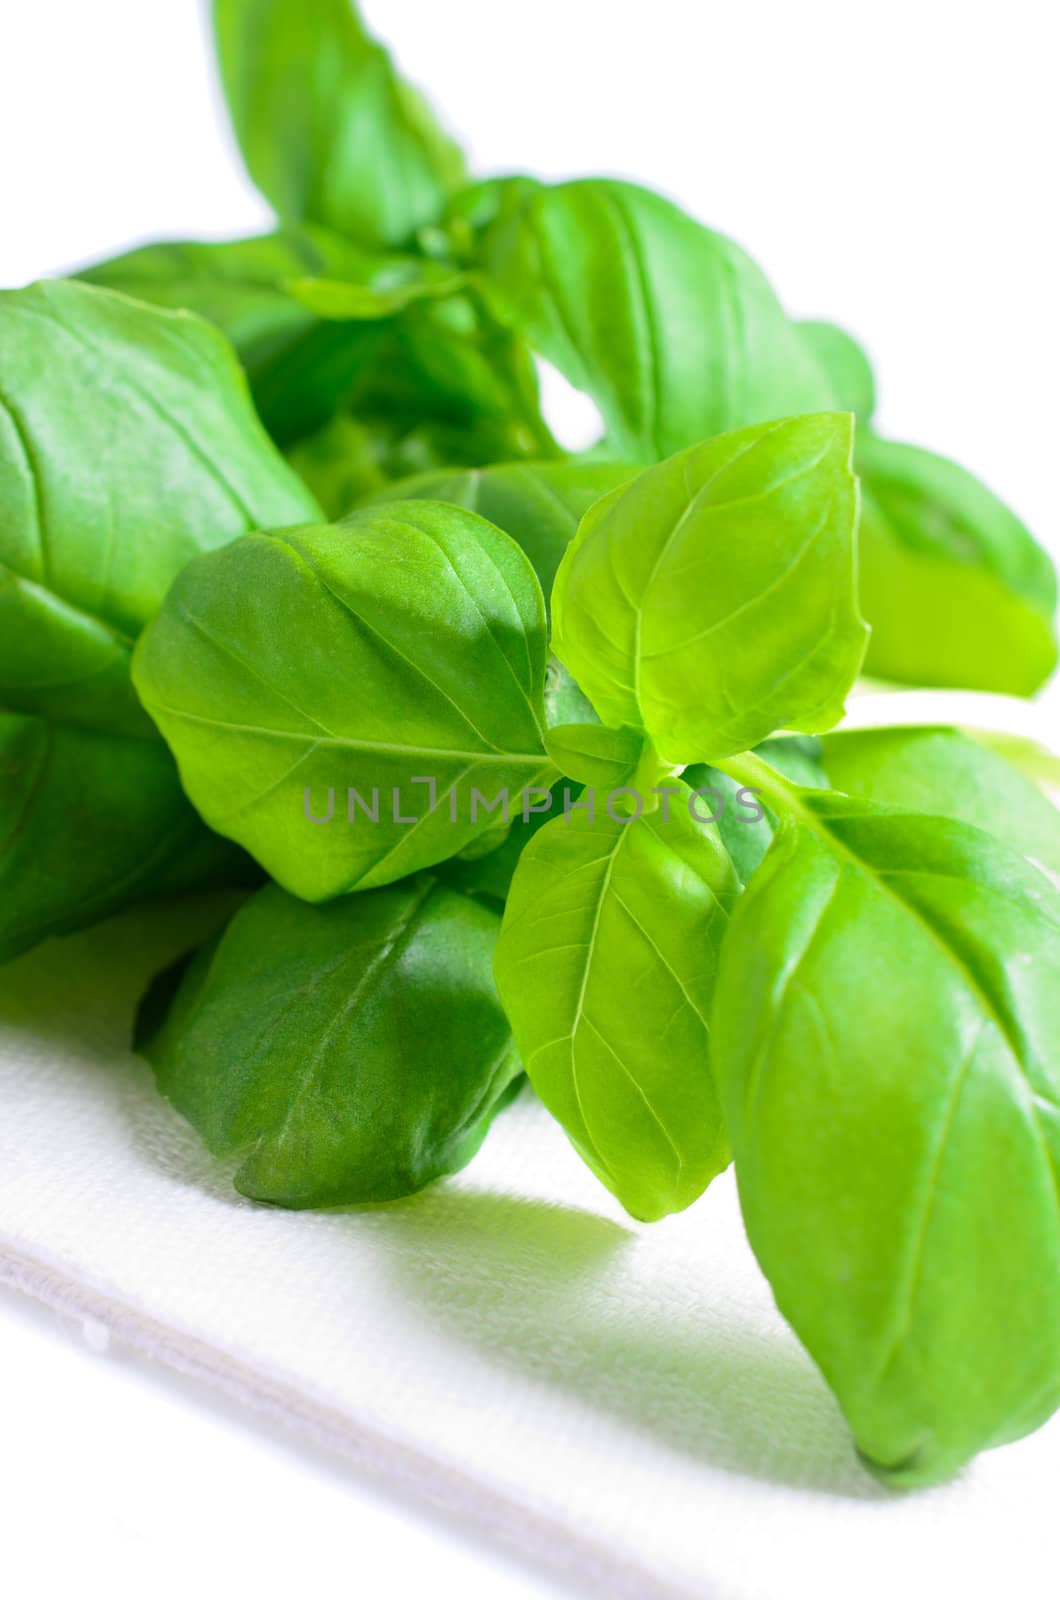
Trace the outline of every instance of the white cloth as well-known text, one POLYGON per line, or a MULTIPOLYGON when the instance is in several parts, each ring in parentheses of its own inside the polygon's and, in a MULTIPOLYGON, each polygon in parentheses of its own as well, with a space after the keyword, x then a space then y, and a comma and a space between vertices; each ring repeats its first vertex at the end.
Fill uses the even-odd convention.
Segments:
POLYGON ((593 1180, 531 1097, 506 1112, 465 1174, 403 1204, 327 1214, 292 1214, 243 1202, 182 1120, 156 1096, 148 1069, 127 1049, 132 1008, 145 976, 178 947, 196 913, 189 907, 141 913, 41 950, 0 972, 0 1277, 104 1325, 115 1337, 292 1419, 389 1479, 509 1538, 606 1597, 696 1596, 718 1600, 892 1600, 904 1596, 1053 1596, 1060 1421, 1025 1442, 982 1457, 951 1486, 904 1497, 881 1489, 856 1465, 847 1430, 822 1380, 778 1315, 745 1241, 728 1176, 686 1214, 649 1228, 632 1224, 593 1180))

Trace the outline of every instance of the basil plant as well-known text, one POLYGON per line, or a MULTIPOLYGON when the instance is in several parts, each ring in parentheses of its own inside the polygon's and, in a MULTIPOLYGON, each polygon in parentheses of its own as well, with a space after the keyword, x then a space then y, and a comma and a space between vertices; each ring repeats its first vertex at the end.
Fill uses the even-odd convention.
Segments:
POLYGON ((1031 697, 1056 667, 1056 574, 1028 528, 965 467, 876 431, 874 370, 857 341, 828 321, 793 319, 767 275, 739 245, 649 190, 609 178, 475 177, 441 122, 344 0, 213 0, 219 73, 239 150, 275 221, 254 239, 152 241, 61 281, 0 292, 0 961, 152 897, 226 887, 223 926, 150 984, 135 1029, 159 1087, 252 1200, 297 1208, 391 1202, 461 1169, 527 1082, 615 1203, 645 1225, 687 1208, 733 1163, 747 1235, 781 1310, 833 1389, 868 1468, 898 1486, 930 1483, 1043 1422, 1060 1404, 1060 832, 1041 749, 969 737, 953 726, 850 731, 842 719, 858 677, 1031 697), (594 400, 601 437, 583 454, 562 451, 541 409, 540 361, 594 400))

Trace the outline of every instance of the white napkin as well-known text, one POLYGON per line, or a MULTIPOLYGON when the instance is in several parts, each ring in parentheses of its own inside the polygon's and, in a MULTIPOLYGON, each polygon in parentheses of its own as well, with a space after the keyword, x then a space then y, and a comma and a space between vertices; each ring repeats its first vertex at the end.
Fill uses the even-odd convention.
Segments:
POLYGON ((530 1096, 505 1112, 467 1173, 403 1204, 326 1214, 288 1213, 243 1202, 185 1124, 155 1094, 148 1069, 128 1051, 131 1010, 146 974, 178 948, 199 911, 187 905, 128 916, 78 938, 50 944, 0 972, 0 1278, 106 1326, 119 1339, 288 1417, 385 1476, 494 1531, 607 1597, 703 1596, 715 1600, 895 1600, 895 1596, 1051 1596, 1060 1424, 978 1461, 951 1486, 907 1496, 882 1490, 856 1464, 847 1430, 820 1376, 777 1314, 743 1236, 733 1185, 726 1176, 690 1212, 649 1228, 632 1224, 595 1182, 530 1096))

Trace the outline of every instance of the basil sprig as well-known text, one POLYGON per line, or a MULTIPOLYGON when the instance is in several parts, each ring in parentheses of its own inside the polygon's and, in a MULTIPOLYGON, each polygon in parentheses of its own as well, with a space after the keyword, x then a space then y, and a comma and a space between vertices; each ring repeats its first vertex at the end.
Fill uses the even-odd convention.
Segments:
POLYGON ((144 1000, 137 1037, 162 1089, 251 1198, 298 1208, 394 1200, 461 1168, 526 1076, 588 1166, 631 1215, 648 1222, 690 1206, 732 1159, 749 1239, 782 1310, 834 1390, 867 1465, 892 1483, 926 1484, 1042 1422, 1060 1402, 1060 828, 1025 746, 990 748, 950 728, 837 729, 857 676, 1032 695, 1056 666, 1053 566, 1016 516, 962 466, 874 432, 875 373, 856 340, 830 322, 793 320, 768 278, 737 243, 648 190, 611 179, 479 178, 346 0, 214 0, 220 74, 238 146, 276 221, 259 238, 151 243, 62 281, 0 295, 0 960, 150 896, 227 882, 255 889, 213 941, 160 978, 144 1000), (540 408, 540 359, 596 402, 602 436, 583 457, 561 451, 540 408))

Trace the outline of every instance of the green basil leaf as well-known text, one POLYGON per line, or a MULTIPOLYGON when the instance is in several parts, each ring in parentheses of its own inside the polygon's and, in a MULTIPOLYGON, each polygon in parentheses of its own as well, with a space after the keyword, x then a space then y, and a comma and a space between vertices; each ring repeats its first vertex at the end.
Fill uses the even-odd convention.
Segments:
POLYGON ((1060 814, 1035 785, 1001 755, 955 729, 941 726, 842 731, 825 736, 822 752, 832 788, 911 811, 943 815, 985 829, 1013 849, 1060 874, 1060 814))
POLYGON ((831 386, 833 403, 837 409, 854 412, 860 425, 869 424, 875 409, 876 402, 874 373, 867 356, 855 339, 841 327, 828 322, 807 320, 796 325, 817 359, 831 386))
POLYGON ((542 594, 525 556, 506 535, 469 511, 413 500, 359 512, 343 524, 251 536, 186 567, 136 651, 137 690, 174 750, 187 793, 209 824, 244 845, 284 887, 310 901, 386 882, 453 856, 497 823, 504 792, 516 810, 524 789, 554 782, 556 774, 544 751, 545 622, 542 594))
POLYGON ((856 459, 863 491, 859 560, 861 602, 872 631, 866 662, 868 673, 899 682, 983 689, 1028 696, 1049 677, 1058 659, 1053 623, 1057 600, 1056 576, 1049 558, 1011 511, 968 472, 947 459, 916 448, 860 434, 856 459))
POLYGON ((866 633, 855 599, 856 484, 851 471, 852 418, 826 413, 748 429, 707 441, 646 472, 592 507, 562 561, 553 592, 554 647, 606 724, 644 728, 665 760, 685 764, 751 748, 779 728, 813 733, 835 724, 861 663, 866 633))
POLYGON ((1048 797, 1056 807, 1060 808, 1060 754, 1057 749, 1050 749, 1038 740, 1021 734, 977 728, 971 731, 976 741, 1003 758, 1007 764, 1013 767, 1041 793, 1048 797))
POLYGON ((446 296, 457 292, 462 287, 462 277, 446 266, 408 256, 391 258, 379 257, 379 268, 368 281, 361 282, 323 277, 300 277, 290 282, 289 291, 294 299, 325 320, 346 321, 371 321, 391 316, 421 299, 446 296))
POLYGON ((8 961, 49 936, 71 932, 144 899, 208 884, 252 882, 251 864, 235 847, 208 831, 185 800, 171 755, 160 741, 120 737, 49 723, 44 719, 0 712, 0 962, 8 961))
POLYGON ((389 1200, 412 1193, 466 1164, 482 1142, 497 1107, 520 1070, 508 1026, 493 987, 490 967, 500 921, 495 912, 426 878, 413 880, 320 907, 308 906, 271 885, 241 907, 219 940, 204 949, 189 969, 164 1022, 146 1046, 162 1092, 193 1125, 214 1155, 240 1158, 235 1187, 250 1198, 297 1208, 389 1200))
POLYGON ((556 767, 566 776, 573 778, 580 784, 602 789, 616 789, 632 780, 644 747, 644 737, 632 728, 614 729, 595 723, 575 722, 548 729, 545 735, 545 746, 556 767))
POLYGON ((658 811, 635 819, 608 813, 600 796, 594 818, 582 810, 550 822, 527 844, 515 873, 495 960, 496 981, 531 1083, 588 1165, 634 1216, 650 1221, 690 1205, 730 1159, 711 1069, 707 1023, 717 952, 737 883, 713 831, 691 819, 687 807, 689 791, 677 782, 658 811))
POLYGON ((218 326, 235 347, 250 375, 277 347, 301 335, 317 318, 307 313, 318 283, 345 287, 366 297, 361 304, 377 308, 370 314, 389 315, 407 303, 409 294, 433 292, 440 282, 451 283, 453 274, 410 255, 370 253, 339 234, 307 224, 229 241, 159 241, 90 265, 78 272, 78 279, 169 309, 190 309, 218 326))
POLYGON ((438 471, 403 480, 372 496, 375 505, 389 499, 426 498, 463 506, 478 513, 513 537, 529 557, 546 596, 550 594, 560 561, 583 516, 602 495, 632 479, 638 469, 616 465, 565 461, 506 463, 473 471, 438 471))
POLYGON ((464 167, 458 150, 439 128, 421 97, 397 75, 385 50, 368 36, 349 0, 214 0, 215 33, 221 74, 234 129, 250 175, 284 221, 316 221, 371 247, 404 245, 420 227, 441 217, 448 195, 463 183, 464 167))
POLYGON ((625 183, 596 179, 524 191, 518 206, 504 210, 482 241, 480 260, 498 312, 573 384, 591 395, 602 413, 610 452, 617 459, 646 463, 665 458, 707 436, 790 414, 825 409, 832 403, 830 385, 808 344, 787 317, 759 269, 733 242, 701 226, 661 196, 625 183))
POLYGON ((152 735, 129 683, 128 664, 137 634, 158 606, 175 574, 199 551, 220 546, 252 528, 315 517, 315 503, 273 449, 254 414, 239 370, 224 340, 199 319, 149 308, 104 290, 58 281, 0 295, 0 654, 0 699, 7 707, 109 732, 152 735))
POLYGON ((1018 1437, 1043 1422, 1060 1400, 1060 899, 1045 875, 979 829, 947 819, 903 812, 825 792, 801 790, 765 862, 734 910, 722 957, 713 1016, 714 1054, 749 1238, 782 1310, 832 1386, 870 1466, 895 1483, 923 1484, 949 1475, 978 1450, 1018 1437))

